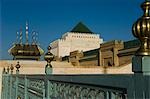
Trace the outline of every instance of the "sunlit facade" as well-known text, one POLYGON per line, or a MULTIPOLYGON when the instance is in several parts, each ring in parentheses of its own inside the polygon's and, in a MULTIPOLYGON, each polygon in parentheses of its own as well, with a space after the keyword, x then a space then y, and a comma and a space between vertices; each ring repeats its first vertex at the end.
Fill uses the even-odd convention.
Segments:
POLYGON ((70 53, 71 52, 76 50, 83 51, 83 52, 86 51, 94 49, 99 48, 101 43, 103 42, 103 39, 99 37, 101 36, 98 34, 96 34, 90 31, 84 24, 80 22, 81 23, 79 23, 74 27, 72 31, 68 32, 63 35, 62 36, 60 39, 54 41, 49 45, 52 47, 51 51, 55 56, 60 57, 68 56, 70 53))

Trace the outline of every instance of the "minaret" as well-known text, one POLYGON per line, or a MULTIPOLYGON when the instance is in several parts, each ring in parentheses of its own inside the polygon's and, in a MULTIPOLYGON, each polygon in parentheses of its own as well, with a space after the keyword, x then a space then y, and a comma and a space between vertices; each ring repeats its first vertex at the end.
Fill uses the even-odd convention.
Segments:
POLYGON ((29 34, 28 29, 28 23, 26 21, 26 45, 28 45, 29 44, 28 39, 28 32, 29 34))

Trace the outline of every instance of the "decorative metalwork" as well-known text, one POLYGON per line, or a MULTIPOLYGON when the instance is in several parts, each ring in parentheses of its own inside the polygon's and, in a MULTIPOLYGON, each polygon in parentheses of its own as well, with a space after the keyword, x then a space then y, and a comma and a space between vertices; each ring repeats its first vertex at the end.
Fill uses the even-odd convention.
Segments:
POLYGON ((50 49, 51 51, 51 47, 49 45, 48 50, 49 51, 45 54, 44 58, 47 62, 47 64, 45 68, 45 73, 48 74, 52 74, 52 67, 51 62, 54 58, 54 56, 51 52, 50 49))
POLYGON ((18 61, 16 66, 15 66, 17 70, 16 69, 16 74, 19 74, 19 68, 21 67, 19 63, 19 61, 18 61))
POLYGON ((16 81, 16 77, 12 77, 12 85, 14 86, 16 81))
POLYGON ((19 44, 22 45, 22 29, 20 29, 20 35, 19 40, 19 44))
POLYGON ((38 41, 38 33, 36 31, 35 38, 35 42, 37 45, 41 45, 40 44, 38 41))
POLYGON ((9 74, 9 71, 10 69, 8 65, 7 70, 7 74, 9 74))
POLYGON ((16 44, 18 44, 19 40, 19 32, 16 32, 16 37, 17 35, 16 40, 16 44))
POLYGON ((33 41, 30 45, 28 41, 30 41, 27 39, 29 39, 28 35, 29 31, 28 32, 29 26, 28 28, 28 23, 26 23, 26 28, 25 26, 26 31, 25 29, 26 33, 25 31, 26 40, 25 44, 21 41, 23 41, 22 37, 23 39, 22 28, 20 31, 19 38, 19 42, 17 41, 19 43, 14 44, 9 50, 8 52, 12 55, 13 55, 13 59, 16 60, 21 60, 19 59, 24 60, 40 60, 41 55, 45 52, 44 51, 39 45, 35 43, 37 42, 35 36, 36 38, 36 33, 32 33, 35 35, 32 35, 32 36, 33 41))
POLYGON ((14 68, 12 63, 10 67, 11 73, 12 74, 13 74, 13 70, 14 68))
POLYGON ((44 84, 42 80, 29 80, 28 85, 30 86, 28 87, 37 91, 38 90, 40 92, 42 92, 44 84))
POLYGON ((7 73, 6 72, 5 66, 3 69, 3 74, 7 73))
POLYGON ((28 28, 28 23, 26 21, 26 45, 28 45, 29 44, 28 39, 29 38, 28 36, 29 30, 28 32, 29 26, 28 28))
MULTIPOLYGON (((123 99, 124 95, 125 94, 117 92, 105 91, 99 88, 91 88, 84 86, 80 86, 75 84, 71 85, 73 84, 58 82, 50 81, 49 86, 49 97, 53 99, 53 98, 56 99, 106 99, 106 94, 111 92, 112 93, 113 93, 115 98, 113 99, 123 99)), ((111 97, 110 94, 109 96, 111 97)))
POLYGON ((36 43, 36 32, 34 30, 32 33, 32 44, 35 45, 36 43))
POLYGON ((24 86, 25 85, 25 81, 24 78, 19 78, 18 80, 18 84, 24 86))
MULTIPOLYGON (((19 96, 23 99, 127 99, 127 97, 133 99, 135 94, 134 92, 139 85, 135 85, 135 79, 139 79, 139 77, 132 75, 101 75, 97 76, 91 75, 84 75, 85 80, 81 78, 83 78, 82 74, 81 76, 77 75, 76 76, 70 75, 65 75, 67 76, 61 75, 38 75, 40 76, 34 75, 15 75, 3 74, 2 83, 2 99, 15 99, 19 96), (130 88, 134 86, 136 86, 137 87, 132 88, 130 88)), ((148 89, 144 90, 141 90, 144 92, 140 95, 145 98, 139 98, 142 99, 149 99, 149 96, 144 96, 149 93, 148 89)), ((142 76, 143 80, 143 85, 145 85, 144 88, 146 88, 148 81, 149 78, 145 78, 145 76, 142 76)))
POLYGON ((140 40, 141 44, 141 45, 137 52, 136 53, 137 57, 138 55, 143 56, 150 56, 150 1, 148 0, 146 0, 141 6, 144 12, 143 16, 137 20, 134 24, 132 28, 133 35, 140 40))

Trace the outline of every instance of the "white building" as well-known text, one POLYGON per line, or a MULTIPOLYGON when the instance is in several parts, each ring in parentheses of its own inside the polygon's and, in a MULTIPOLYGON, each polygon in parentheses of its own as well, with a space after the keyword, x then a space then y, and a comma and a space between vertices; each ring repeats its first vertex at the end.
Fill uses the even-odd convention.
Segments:
POLYGON ((72 30, 73 31, 68 32, 63 35, 62 36, 60 39, 53 41, 50 45, 52 49, 51 50, 51 51, 55 56, 60 57, 68 56, 70 53, 71 52, 77 50, 82 51, 86 51, 98 48, 100 47, 100 43, 104 42, 103 41, 102 37, 101 39, 99 35, 100 34, 96 34, 90 31, 83 23, 79 22, 72 30))

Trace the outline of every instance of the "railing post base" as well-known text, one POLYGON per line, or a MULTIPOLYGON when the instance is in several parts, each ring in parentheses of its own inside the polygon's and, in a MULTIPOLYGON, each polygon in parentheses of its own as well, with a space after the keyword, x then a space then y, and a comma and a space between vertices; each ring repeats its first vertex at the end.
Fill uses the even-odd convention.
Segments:
POLYGON ((134 56, 132 60, 132 65, 133 63, 132 67, 133 66, 132 70, 135 74, 139 73, 137 74, 149 75, 150 77, 150 56, 134 56))
POLYGON ((132 69, 134 73, 134 78, 133 76, 134 82, 134 90, 133 88, 134 94, 134 99, 139 99, 137 98, 144 99, 149 99, 150 97, 150 89, 149 91, 150 83, 150 56, 134 56, 133 59, 132 63, 133 67, 132 69))

